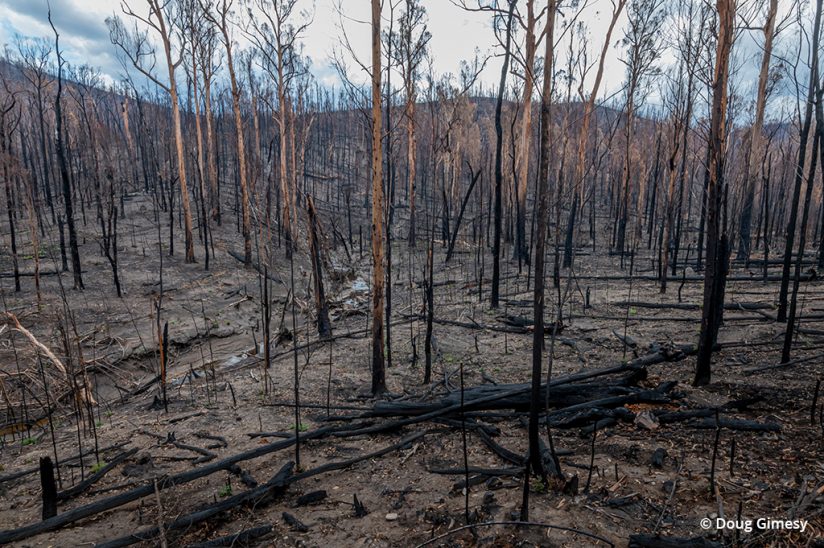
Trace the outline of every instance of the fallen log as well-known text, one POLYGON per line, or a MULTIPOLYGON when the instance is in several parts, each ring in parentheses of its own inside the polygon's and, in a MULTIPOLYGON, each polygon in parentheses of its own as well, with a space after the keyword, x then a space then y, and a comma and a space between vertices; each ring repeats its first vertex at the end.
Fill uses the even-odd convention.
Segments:
MULTIPOLYGON (((41 533, 54 530, 87 517, 124 505, 155 493, 155 486, 158 491, 177 485, 187 483, 223 470, 227 470, 233 465, 290 447, 295 444, 295 437, 257 447, 224 459, 174 475, 159 479, 156 484, 148 483, 134 489, 66 511, 49 519, 14 529, 0 531, 0 545, 25 539, 41 533)), ((300 434, 300 439, 304 441, 321 438, 340 430, 341 427, 330 426, 300 434)))
MULTIPOLYGON (((396 443, 384 448, 343 461, 328 463, 298 474, 292 474, 294 463, 290 461, 267 483, 259 487, 234 496, 222 501, 208 505, 200 510, 181 517, 162 526, 165 532, 187 528, 207 520, 217 515, 249 502, 254 508, 270 502, 292 484, 303 479, 331 471, 347 468, 352 465, 369 459, 378 457, 403 447, 423 437, 427 432, 418 432, 405 437, 396 443)), ((160 532, 159 527, 152 527, 104 543, 98 544, 96 548, 118 548, 154 539, 160 532)), ((305 439, 306 434, 302 434, 300 439, 305 439)))
MULTIPOLYGON (((164 533, 183 528, 187 528, 223 512, 237 507, 245 503, 258 499, 262 500, 270 495, 285 491, 287 485, 286 481, 292 474, 294 467, 294 463, 290 461, 282 467, 276 475, 267 483, 259 487, 231 497, 219 502, 208 505, 203 509, 181 517, 169 523, 163 525, 164 533)), ((161 532, 157 526, 108 541, 103 543, 97 544, 97 548, 118 548, 152 540, 161 532)))
MULTIPOLYGON (((34 467, 10 473, 0 477, 0 484, 18 479, 38 472, 41 469, 38 467, 34 467)), ((94 452, 95 448, 91 448, 71 457, 61 460, 59 464, 63 465, 68 464, 78 460, 83 456, 86 456, 94 452)), ((117 443, 98 450, 99 454, 105 452, 115 449, 119 449, 129 444, 130 440, 125 442, 117 443)))
POLYGON ((818 354, 816 355, 794 359, 786 362, 772 365, 744 370, 744 375, 748 376, 771 370, 787 368, 799 364, 824 358, 824 354, 818 354))
POLYGON ((478 474, 486 476, 516 476, 522 474, 524 471, 524 467, 516 468, 493 469, 471 466, 465 469, 463 468, 430 468, 428 472, 441 475, 464 475, 468 473, 473 474, 478 474))
POLYGON ((237 533, 217 538, 209 541, 187 545, 187 548, 208 548, 231 547, 245 544, 252 540, 256 540, 270 533, 273 529, 273 525, 262 526, 244 530, 237 533))
MULTIPOLYGON (((464 404, 463 411, 468 412, 508 409, 507 410, 524 411, 529 409, 530 397, 528 383, 491 385, 485 384, 466 389, 464 393, 464 404), (503 397, 481 404, 475 402, 497 394, 515 390, 519 392, 513 396, 503 397)), ((612 383, 582 383, 561 385, 551 388, 549 405, 553 408, 561 408, 602 398, 613 396, 626 395, 632 386, 643 377, 642 369, 624 376, 612 383)), ((426 402, 376 402, 372 411, 365 415, 369 417, 416 416, 461 403, 461 392, 454 392, 438 400, 426 402)), ((541 394, 541 401, 546 402, 546 388, 544 387, 541 394)))
POLYGON ((57 493, 57 501, 63 501, 68 500, 79 495, 105 476, 110 471, 116 466, 137 452, 138 448, 133 448, 118 455, 92 475, 68 489, 62 491, 57 493))
MULTIPOLYGON (((471 406, 478 406, 510 397, 522 395, 531 389, 527 386, 514 388, 509 390, 497 390, 493 394, 470 401, 463 404, 457 403, 443 407, 418 415, 378 425, 332 433, 335 437, 349 437, 383 432, 409 425, 416 424, 451 414, 471 406)), ((681 345, 674 347, 663 347, 652 353, 619 365, 602 369, 586 371, 556 379, 549 383, 551 387, 555 387, 584 380, 595 378, 600 376, 636 370, 647 365, 669 361, 677 361, 697 351, 695 345, 681 345)), ((541 390, 547 389, 545 383, 541 390)))
MULTIPOLYGON (((694 303, 663 303, 635 301, 617 301, 619 302, 603 303, 609 305, 623 307, 639 308, 662 309, 693 310, 699 310, 701 305, 694 303)), ((725 310, 759 310, 772 309, 775 307, 770 303, 737 303, 731 302, 724 305, 725 310)))
MULTIPOLYGON (((573 277, 578 280, 621 281, 630 282, 630 280, 637 281, 661 282, 660 276, 646 275, 636 275, 632 276, 622 275, 576 275, 573 277)), ((779 282, 783 279, 781 275, 770 275, 765 278, 757 275, 751 276, 735 275, 733 276, 728 276, 727 280, 731 282, 779 282)), ((668 276, 666 280, 674 282, 704 282, 704 276, 695 275, 693 276, 668 276)), ((810 273, 805 273, 800 276, 799 281, 806 282, 817 280, 817 276, 810 273)))

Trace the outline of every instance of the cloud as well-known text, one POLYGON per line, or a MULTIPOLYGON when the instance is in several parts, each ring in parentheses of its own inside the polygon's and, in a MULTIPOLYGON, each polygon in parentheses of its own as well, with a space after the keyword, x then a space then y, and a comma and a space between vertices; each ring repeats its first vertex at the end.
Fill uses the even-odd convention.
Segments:
POLYGON ((60 44, 64 59, 74 65, 87 64, 100 69, 109 81, 116 80, 122 71, 116 56, 115 48, 110 42, 105 20, 109 3, 102 1, 52 0, 48 3, 44 0, 0 0, 0 8, 4 13, 4 20, 0 30, 0 41, 15 50, 16 35, 23 37, 45 37, 52 40, 54 36, 47 19, 50 2, 53 21, 60 35, 60 44))

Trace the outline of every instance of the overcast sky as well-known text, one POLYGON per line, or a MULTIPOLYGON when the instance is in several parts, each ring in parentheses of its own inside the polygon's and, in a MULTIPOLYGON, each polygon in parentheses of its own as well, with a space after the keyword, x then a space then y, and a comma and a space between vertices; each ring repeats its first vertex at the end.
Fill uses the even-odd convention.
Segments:
MULTIPOLYGON (((75 64, 84 63, 98 67, 111 79, 118 79, 124 70, 118 60, 116 48, 110 43, 105 17, 120 13, 120 2, 111 0, 51 0, 53 18, 61 36, 61 43, 68 61, 75 64)), ((338 77, 331 65, 330 56, 334 48, 338 47, 342 24, 355 50, 364 62, 369 59, 370 38, 368 21, 370 17, 369 0, 299 0, 300 7, 311 10, 314 5, 314 19, 303 39, 304 53, 312 59, 312 71, 318 81, 327 85, 337 85, 338 77), (341 17, 337 5, 341 1, 345 9, 345 17, 341 17)), ((490 14, 463 11, 449 0, 421 0, 428 11, 434 69, 437 74, 458 73, 461 60, 472 59, 477 48, 483 56, 497 53, 490 14)), ((15 35, 53 37, 47 21, 47 0, 0 0, 0 43, 15 49, 15 35)), ((590 6, 581 18, 587 24, 590 40, 590 60, 596 59, 604 40, 611 12, 611 2, 607 0, 590 0, 590 6)), ((624 74, 624 66, 620 61, 621 51, 617 44, 621 37, 621 29, 627 19, 623 16, 613 36, 606 63, 602 94, 611 94, 620 89, 624 74)), ((737 47, 742 65, 741 76, 745 89, 756 76, 758 43, 751 33, 745 33, 737 47)), ((500 69, 500 58, 491 58, 481 78, 489 86, 496 85, 500 69)), ((130 0, 136 11, 146 12, 145 0, 130 0)))

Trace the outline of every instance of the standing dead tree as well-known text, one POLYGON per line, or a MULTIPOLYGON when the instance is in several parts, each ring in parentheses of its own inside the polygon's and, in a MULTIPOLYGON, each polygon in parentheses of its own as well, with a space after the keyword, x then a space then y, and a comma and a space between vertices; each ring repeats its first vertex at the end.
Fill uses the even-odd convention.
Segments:
MULTIPOLYGON (((74 217, 72 190, 64 140, 65 139, 63 125, 62 98, 63 83, 62 76, 64 61, 59 48, 59 34, 51 20, 51 14, 49 10, 49 21, 55 36, 55 51, 58 58, 58 86, 55 101, 56 135, 56 148, 63 193, 64 205, 69 236, 69 241, 74 285, 74 289, 84 289, 78 244, 77 234, 74 217)), ((40 252, 36 249, 35 253, 40 252)))
POLYGON ((311 259, 314 290, 314 297, 316 310, 318 334, 322 338, 329 338, 332 334, 332 330, 329 318, 329 309, 323 282, 323 273, 321 251, 321 243, 319 239, 320 229, 317 214, 312 196, 308 195, 306 199, 306 207, 308 218, 308 224, 309 246, 311 259))
MULTIPOLYGON (((185 262, 195 263, 194 242, 192 228, 192 218, 186 172, 186 160, 178 95, 178 86, 175 72, 184 60, 184 43, 179 44, 177 55, 173 51, 173 21, 182 20, 175 11, 177 4, 155 0, 145 0, 148 6, 148 14, 144 16, 135 12, 127 1, 122 2, 121 7, 124 14, 142 23, 156 32, 162 43, 168 74, 168 84, 160 79, 153 70, 156 59, 155 49, 149 41, 148 32, 139 30, 136 23, 131 31, 117 15, 106 19, 112 43, 118 46, 135 68, 170 96, 181 199, 184 220, 185 242, 185 262)), ((186 36, 185 32, 180 34, 182 41, 186 36)))
MULTIPOLYGON (((537 195, 537 225, 535 237, 533 311, 532 372, 530 402, 529 429, 529 462, 533 472, 546 480, 546 472, 540 447, 539 432, 539 415, 541 407, 541 389, 544 341, 545 277, 545 249, 548 227, 548 186, 550 157, 552 82, 554 55, 554 26, 557 7, 556 0, 547 0, 547 18, 543 38, 545 42, 545 52, 540 111, 540 127, 539 160, 537 195)), ((528 504, 524 504, 521 514, 521 520, 528 520, 528 504)))
POLYGON ((15 121, 13 116, 17 103, 16 93, 12 91, 6 78, 1 75, 4 92, 3 100, 0 104, 0 173, 3 179, 5 192, 13 272, 15 292, 21 292, 19 263, 14 205, 14 187, 12 181, 12 174, 13 168, 11 150, 11 135, 13 135, 15 126, 19 123, 20 115, 15 121))
MULTIPOLYGON (((204 150, 201 117, 199 76, 199 64, 202 58, 204 63, 210 65, 203 70, 204 74, 208 74, 212 64, 211 56, 204 50, 209 48, 209 38, 211 30, 204 20, 204 14, 196 0, 187 0, 181 5, 185 16, 185 28, 189 36, 189 61, 185 64, 191 85, 193 104, 196 140, 196 158, 197 178, 200 197, 201 235, 203 239, 204 253, 204 270, 209 270, 210 253, 209 249, 210 223, 207 211, 206 172, 204 164, 204 150)), ((207 112, 207 119, 211 115, 207 112)))
MULTIPOLYGON (((601 52, 592 89, 585 103, 579 134, 575 172, 572 182, 573 197, 568 220, 563 266, 567 268, 571 267, 574 253, 574 237, 577 211, 580 206, 582 214, 586 196, 586 185, 584 184, 586 155, 586 147, 589 139, 589 128, 597 96, 603 76, 607 53, 611 43, 611 37, 617 22, 628 0, 612 0, 612 15, 601 52)), ((583 94, 583 79, 579 91, 583 94)))
POLYGON ((632 161, 632 145, 634 138, 634 123, 637 109, 642 102, 647 88, 648 78, 658 73, 655 63, 661 53, 661 41, 660 28, 663 22, 665 13, 662 9, 662 0, 632 0, 628 9, 628 22, 622 42, 627 49, 626 58, 622 60, 626 67, 626 96, 624 138, 624 157, 622 179, 622 198, 616 243, 616 248, 622 256, 626 250, 626 238, 628 218, 630 213, 631 180, 633 170, 632 161))
POLYGON ((535 10, 535 0, 526 0, 527 14, 526 21, 522 23, 525 28, 525 37, 523 67, 524 72, 523 97, 521 112, 520 138, 518 142, 516 162, 517 166, 516 203, 516 230, 515 253, 520 265, 522 261, 529 263, 529 252, 526 240, 526 198, 529 180, 529 169, 530 147, 532 140, 532 99, 535 82, 535 60, 537 45, 535 31, 537 20, 540 16, 535 10))
POLYGON ((290 150, 294 151, 295 143, 289 140, 295 129, 290 127, 290 121, 294 121, 291 93, 292 81, 300 75, 304 69, 298 58, 297 42, 311 21, 307 15, 297 13, 297 0, 254 0, 254 9, 250 8, 248 12, 253 32, 247 32, 247 37, 255 43, 263 61, 262 66, 277 84, 277 94, 278 110, 273 112, 278 129, 280 194, 280 228, 286 241, 286 254, 289 258, 297 245, 296 232, 297 214, 296 203, 298 167, 292 163, 290 172, 290 150))
MULTIPOLYGON (((793 277, 792 289, 790 295, 789 309, 782 352, 782 363, 789 362, 797 318, 797 302, 802 266, 806 245, 809 215, 810 207, 818 157, 815 153, 822 148, 822 133, 821 128, 817 126, 813 139, 811 150, 811 159, 807 178, 805 195, 802 207, 802 216, 799 231, 799 242, 793 277)), ((822 0, 818 0, 816 4, 816 13, 811 47, 810 86, 807 97, 813 97, 818 113, 824 98, 824 90, 820 81, 820 72, 818 51, 820 42, 822 7, 822 0)), ((799 160, 798 173, 802 171, 803 165, 799 160)), ((817 125, 821 123, 820 115, 818 116, 817 125)), ((797 184, 795 191, 801 190, 797 184)), ((788 258, 785 253, 785 265, 788 258)), ((782 277, 782 289, 784 283, 782 277)), ((809 112, 810 103, 807 107, 809 112)))
POLYGON ((499 307, 500 289, 500 260, 502 228, 502 199, 503 177, 503 127, 502 118, 503 100, 506 87, 506 77, 508 72, 511 53, 512 30, 513 18, 517 0, 508 0, 508 11, 506 15, 504 51, 504 57, 495 109, 495 120, 496 142, 495 165, 494 210, 493 270, 490 302, 491 308, 499 307))
POLYGON ((724 207, 727 128, 726 124, 730 57, 735 34, 736 0, 717 0, 718 33, 714 74, 709 139, 709 179, 707 199, 707 224, 706 231, 707 245, 702 316, 695 376, 693 384, 699 386, 709 384, 711 377, 711 358, 723 316, 726 281, 729 257, 729 246, 726 223, 722 221, 722 207, 724 207))
POLYGON ((763 152, 764 142, 763 130, 767 96, 767 88, 778 6, 778 0, 770 0, 765 22, 763 27, 764 43, 758 82, 754 121, 750 129, 748 154, 746 159, 747 171, 743 191, 743 203, 740 219, 738 249, 736 259, 749 261, 751 246, 751 227, 756 183, 760 179, 762 166, 761 157, 763 152))
MULTIPOLYGON (((798 151, 798 160, 796 164, 792 198, 790 206, 786 232, 786 241, 782 267, 782 277, 779 295, 779 307, 776 319, 780 322, 787 322, 788 297, 792 258, 795 247, 795 241, 800 195, 804 177, 804 168, 806 164, 806 156, 808 152, 808 141, 812 123, 813 108, 815 103, 816 76, 819 56, 819 43, 821 31, 821 18, 822 4, 821 0, 816 1, 816 13, 810 52, 809 78, 804 116, 800 128, 798 151)), ((811 152, 815 155, 815 149, 811 152)))
POLYGON ((226 63, 230 78, 233 114, 234 114, 240 190, 241 194, 242 224, 242 232, 244 243, 244 263, 247 268, 251 268, 251 220, 247 174, 247 162, 243 126, 243 121, 240 106, 241 91, 238 84, 232 54, 234 45, 230 33, 230 17, 233 0, 222 0, 214 5, 215 12, 208 6, 202 6, 205 16, 218 30, 222 36, 226 55, 226 63))
POLYGON ((427 54, 427 47, 432 34, 428 31, 426 9, 421 5, 420 0, 407 0, 405 11, 400 15, 399 30, 393 36, 393 49, 395 60, 399 68, 404 89, 405 101, 403 116, 405 121, 407 145, 407 179, 409 214, 408 244, 411 249, 416 246, 416 198, 417 152, 416 121, 417 84, 419 77, 419 68, 427 54))
POLYGON ((372 253, 372 373, 372 392, 374 396, 385 391, 386 387, 385 375, 384 330, 383 314, 384 310, 384 200, 382 138, 383 133, 381 99, 381 0, 371 0, 372 38, 372 65, 371 69, 372 91, 372 161, 372 210, 371 231, 372 253))

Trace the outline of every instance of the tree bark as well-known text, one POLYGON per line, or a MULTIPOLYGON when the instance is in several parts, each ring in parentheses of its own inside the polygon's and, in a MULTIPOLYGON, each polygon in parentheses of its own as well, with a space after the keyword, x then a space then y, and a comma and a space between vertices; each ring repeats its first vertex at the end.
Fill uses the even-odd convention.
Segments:
POLYGON ((707 252, 701 327, 694 385, 699 386, 709 384, 711 377, 711 357, 723 316, 724 298, 729 250, 726 229, 721 222, 726 142, 726 121, 730 51, 734 40, 736 0, 717 0, 718 31, 709 140, 710 154, 709 168, 710 172, 707 207, 707 252))
POLYGON ((749 152, 747 159, 747 174, 743 191, 744 198, 740 220, 739 233, 739 241, 736 259, 749 261, 751 246, 751 226, 756 182, 758 181, 762 164, 761 159, 763 144, 763 128, 766 99, 766 93, 773 42, 778 0, 770 0, 768 12, 764 27, 764 46, 757 91, 755 118, 750 134, 749 152))
POLYGON ((490 299, 491 308, 498 308, 499 304, 500 282, 500 262, 502 219, 503 156, 503 137, 502 114, 503 98, 506 87, 506 78, 509 68, 513 16, 517 0, 509 0, 509 9, 507 17, 506 28, 505 50, 495 111, 496 148, 495 163, 494 212, 493 268, 490 299))
POLYGON ((540 119, 539 167, 537 194, 537 224, 535 236, 533 314, 534 325, 532 347, 532 369, 529 426, 529 459, 533 472, 545 478, 546 473, 540 448, 539 431, 539 415, 541 408, 541 390, 544 335, 545 281, 545 247, 547 236, 548 212, 548 186, 550 155, 551 113, 551 93, 554 47, 554 29, 556 10, 556 0, 547 0, 547 17, 545 35, 545 54, 540 119))
POLYGON ((372 30, 372 202, 372 217, 371 228, 373 273, 372 280, 372 392, 374 396, 386 391, 383 330, 384 286, 385 281, 384 268, 384 201, 383 182, 381 84, 381 0, 371 0, 372 30))

